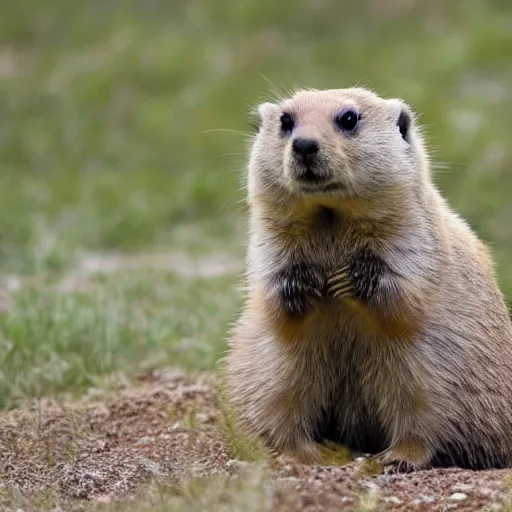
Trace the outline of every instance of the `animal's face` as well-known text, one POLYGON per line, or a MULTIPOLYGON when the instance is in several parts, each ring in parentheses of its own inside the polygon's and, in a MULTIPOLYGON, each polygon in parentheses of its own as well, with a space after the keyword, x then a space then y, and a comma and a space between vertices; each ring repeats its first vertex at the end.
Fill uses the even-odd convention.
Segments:
POLYGON ((277 104, 265 103, 258 108, 260 123, 252 148, 249 169, 249 194, 283 194, 293 196, 316 196, 363 197, 377 193, 380 189, 400 186, 416 178, 421 141, 415 132, 412 113, 402 101, 394 99, 386 100, 364 89, 343 89, 320 91, 304 91, 277 104))

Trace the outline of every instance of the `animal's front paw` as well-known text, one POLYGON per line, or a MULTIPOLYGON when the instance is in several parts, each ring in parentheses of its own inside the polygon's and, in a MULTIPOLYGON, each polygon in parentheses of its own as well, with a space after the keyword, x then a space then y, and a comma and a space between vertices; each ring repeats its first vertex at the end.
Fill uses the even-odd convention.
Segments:
POLYGON ((277 290, 278 299, 287 314, 294 317, 305 315, 313 307, 314 301, 322 299, 322 290, 324 286, 324 277, 317 266, 310 264, 302 263, 292 265, 284 269, 276 276, 275 283, 277 290))
POLYGON ((327 280, 326 294, 334 298, 338 299, 349 296, 353 296, 355 293, 355 288, 350 265, 346 265, 339 270, 330 275, 327 280))
POLYGON ((337 299, 350 296, 360 299, 371 299, 377 292, 380 277, 388 270, 386 263, 369 249, 362 249, 354 255, 351 261, 329 276, 327 280, 327 287, 326 291, 328 295, 337 299))

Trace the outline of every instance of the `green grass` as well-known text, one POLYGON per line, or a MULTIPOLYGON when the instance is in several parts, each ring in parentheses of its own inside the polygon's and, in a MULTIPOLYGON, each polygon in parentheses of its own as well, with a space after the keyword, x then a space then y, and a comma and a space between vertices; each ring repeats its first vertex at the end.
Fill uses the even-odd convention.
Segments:
POLYGON ((232 277, 204 278, 190 278, 185 282, 178 277, 161 273, 142 273, 134 275, 106 278, 94 285, 95 291, 61 293, 45 289, 33 289, 17 293, 12 311, 0 318, 0 406, 10 405, 10 401, 23 397, 101 385, 100 377, 119 370, 127 373, 152 369, 162 365, 180 366, 189 369, 208 369, 212 367, 222 351, 229 322, 238 305, 237 294, 224 292, 235 287, 236 283, 232 277))
POLYGON ((0 26, 0 267, 2 276, 20 276, 23 284, 11 309, 0 320, 1 367, 0 405, 7 406, 21 397, 85 388, 115 371, 135 372, 150 364, 175 364, 197 369, 212 367, 225 346, 224 334, 241 301, 233 271, 224 277, 191 279, 177 270, 145 274, 135 270, 113 275, 78 293, 58 293, 54 284, 76 271, 85 253, 181 251, 199 258, 214 250, 241 257, 243 246, 243 209, 239 206, 249 108, 270 95, 299 87, 343 87, 359 84, 369 85, 383 95, 404 97, 420 113, 436 163, 446 167, 437 173, 437 181, 452 203, 493 247, 504 292, 511 296, 512 156, 512 59, 512 5, 505 1, 456 0, 449 2, 311 1, 193 0, 184 3, 159 0, 116 0, 80 2, 27 0, 3 5, 0 26))

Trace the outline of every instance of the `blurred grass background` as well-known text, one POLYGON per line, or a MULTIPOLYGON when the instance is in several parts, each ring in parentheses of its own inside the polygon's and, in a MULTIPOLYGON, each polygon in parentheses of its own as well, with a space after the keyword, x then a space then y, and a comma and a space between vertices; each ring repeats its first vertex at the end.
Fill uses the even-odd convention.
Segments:
POLYGON ((247 147, 248 109, 269 95, 304 87, 328 88, 367 85, 382 95, 405 98, 421 116, 436 166, 437 182, 452 204, 493 248, 503 289, 509 297, 512 292, 512 146, 512 5, 509 1, 329 0, 190 0, 186 2, 155 0, 92 0, 84 2, 26 0, 3 5, 0 20, 0 267, 7 296, 0 318, 0 405, 8 405, 20 397, 95 385, 102 376, 118 370, 133 371, 152 365, 175 364, 198 369, 211 368, 225 345, 225 333, 241 302, 233 267, 212 273, 208 268, 191 276, 182 263, 144 270, 124 266, 105 272, 101 265, 84 278, 81 270, 89 254, 168 254, 170 263, 177 252, 199 265, 214 252, 241 260, 243 253, 243 211, 238 204, 244 193, 239 187, 247 147), (73 287, 60 286, 71 279, 73 287))

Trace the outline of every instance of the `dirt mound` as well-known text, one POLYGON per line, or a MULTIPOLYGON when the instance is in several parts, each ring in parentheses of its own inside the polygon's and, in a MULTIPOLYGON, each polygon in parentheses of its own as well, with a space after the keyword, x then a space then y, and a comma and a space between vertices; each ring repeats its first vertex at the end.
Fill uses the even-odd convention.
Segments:
POLYGON ((498 509, 508 500, 507 471, 474 472, 458 470, 433 470, 410 474, 363 476, 360 462, 342 466, 300 466, 284 459, 267 462, 243 462, 230 457, 228 444, 221 428, 221 414, 215 405, 214 375, 202 374, 193 378, 182 372, 164 371, 141 379, 106 396, 90 394, 78 400, 37 400, 17 409, 0 414, 0 484, 2 505, 37 509, 81 503, 111 502, 122 499, 135 503, 142 499, 153 500, 148 510, 163 496, 161 489, 165 488, 166 510, 178 510, 186 504, 190 510, 219 509, 248 509, 248 502, 257 510, 411 510, 467 510, 498 509), (155 484, 161 490, 155 499, 155 484))

